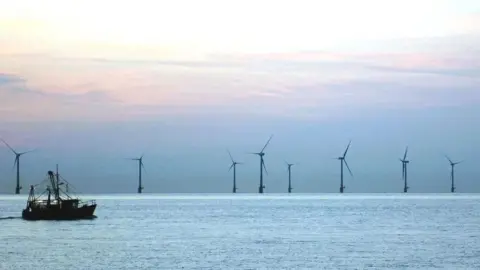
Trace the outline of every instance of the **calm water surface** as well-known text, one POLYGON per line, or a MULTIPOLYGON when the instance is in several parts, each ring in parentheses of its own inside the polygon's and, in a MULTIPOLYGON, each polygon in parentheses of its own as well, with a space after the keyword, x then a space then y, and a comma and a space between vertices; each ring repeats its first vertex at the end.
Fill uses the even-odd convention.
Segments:
POLYGON ((480 195, 420 195, 416 194, 400 195, 329 195, 325 194, 305 195, 179 195, 140 195, 82 196, 86 199, 97 199, 97 219, 84 221, 24 221, 19 218, 21 210, 25 206, 26 196, 0 196, 0 269, 248 269, 480 269, 480 195))

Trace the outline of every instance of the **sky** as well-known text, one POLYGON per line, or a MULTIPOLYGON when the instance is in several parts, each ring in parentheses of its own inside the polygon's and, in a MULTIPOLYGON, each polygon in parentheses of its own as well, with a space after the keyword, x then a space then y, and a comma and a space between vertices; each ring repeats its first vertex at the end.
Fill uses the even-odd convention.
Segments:
MULTIPOLYGON (((266 193, 285 192, 287 188, 286 161, 297 164, 292 168, 294 192, 338 192, 340 163, 335 158, 341 155, 350 139, 353 143, 346 157, 354 176, 345 175, 346 192, 401 192, 403 187, 400 158, 409 145, 409 184, 411 192, 448 192, 450 188, 448 156, 464 162, 456 166, 456 183, 458 192, 480 192, 480 170, 476 165, 480 155, 480 2, 473 0, 375 0, 353 1, 342 0, 226 1, 215 0, 195 1, 58 1, 0 0, 0 136, 18 151, 37 150, 21 157, 21 181, 26 194, 29 185, 42 181, 47 171, 59 164, 61 173, 78 191, 86 193, 137 192, 138 165, 127 159, 145 155, 144 192, 231 192, 232 176, 227 148, 242 165, 237 166, 238 192, 257 192, 259 177, 259 157, 247 153, 260 151, 270 135, 274 136, 264 155, 268 173, 265 177, 266 193)), ((0 193, 13 193, 15 186, 14 155, 4 145, 0 145, 0 193)))

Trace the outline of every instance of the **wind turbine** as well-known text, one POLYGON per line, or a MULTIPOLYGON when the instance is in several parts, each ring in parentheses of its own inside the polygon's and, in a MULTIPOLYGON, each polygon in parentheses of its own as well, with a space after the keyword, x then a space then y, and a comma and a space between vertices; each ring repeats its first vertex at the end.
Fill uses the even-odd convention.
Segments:
POLYGON ((345 164, 351 176, 353 177, 353 175, 351 171, 345 158, 351 144, 351 139, 345 150, 343 156, 337 158, 341 163, 341 170, 340 193, 343 193, 345 188, 343 178, 343 165, 345 164))
POLYGON ((448 160, 451 166, 451 192, 454 193, 456 188, 455 189, 454 175, 454 171, 455 165, 459 164, 460 163, 464 161, 454 162, 447 156, 445 156, 448 160))
POLYGON ((264 161, 263 157, 264 157, 265 154, 264 151, 268 145, 270 141, 273 137, 273 135, 271 135, 269 139, 260 152, 256 153, 251 153, 258 155, 260 158, 260 179, 259 192, 260 194, 264 193, 264 190, 265 186, 263 182, 263 170, 265 170, 265 173, 268 175, 264 161))
POLYGON ((287 166, 288 172, 288 193, 291 193, 292 189, 293 189, 291 183, 291 167, 295 165, 287 162, 285 162, 287 166))
POLYGON ((138 189, 138 193, 141 194, 144 187, 142 185, 142 167, 145 171, 145 168, 143 164, 143 153, 140 158, 133 158, 130 160, 134 160, 139 162, 139 180, 138 189))
POLYGON ((244 164, 243 163, 234 161, 234 160, 229 150, 227 150, 228 153, 232 162, 231 167, 230 165, 229 172, 233 167, 233 193, 236 193, 237 189, 236 184, 236 165, 240 164, 244 164))
POLYGON ((405 150, 405 151, 403 159, 399 159, 402 163, 402 178, 404 181, 404 193, 408 193, 407 192, 409 188, 407 184, 407 166, 409 162, 410 161, 406 159, 407 157, 408 149, 408 145, 405 150))
POLYGON ((25 154, 31 152, 36 151, 34 150, 27 151, 25 152, 21 152, 19 153, 14 150, 5 140, 1 139, 6 146, 15 154, 15 158, 13 168, 16 164, 17 173, 16 174, 16 185, 15 194, 20 194, 20 189, 21 191, 22 187, 20 184, 20 157, 25 154))

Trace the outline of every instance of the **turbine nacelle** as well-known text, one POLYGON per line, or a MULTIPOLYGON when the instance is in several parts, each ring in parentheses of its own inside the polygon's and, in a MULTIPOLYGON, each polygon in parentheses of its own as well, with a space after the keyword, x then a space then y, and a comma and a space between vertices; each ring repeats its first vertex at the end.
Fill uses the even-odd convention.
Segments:
POLYGON ((463 159, 462 161, 454 162, 447 156, 445 156, 449 162, 452 167, 453 167, 458 164, 463 162, 463 159))
POLYGON ((290 168, 296 164, 290 163, 289 163, 285 161, 286 166, 287 164, 287 169, 292 169, 290 168))
POLYGON ((242 162, 238 162, 234 160, 229 150, 227 148, 227 151, 230 157, 231 161, 232 162, 230 167, 229 170, 229 171, 234 167, 237 165, 239 165, 243 164, 242 162))
POLYGON ((237 166, 235 165, 240 165, 244 163, 240 162, 232 162, 230 168, 229 166, 229 171, 233 168, 237 166))

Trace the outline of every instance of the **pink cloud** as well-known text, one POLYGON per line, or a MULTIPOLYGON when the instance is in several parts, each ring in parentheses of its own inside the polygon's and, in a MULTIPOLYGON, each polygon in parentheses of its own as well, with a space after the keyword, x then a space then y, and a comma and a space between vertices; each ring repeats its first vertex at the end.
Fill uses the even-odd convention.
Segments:
POLYGON ((155 114, 191 114, 208 111, 247 113, 273 113, 281 115, 298 115, 334 111, 343 106, 355 107, 406 104, 416 105, 430 103, 441 105, 453 100, 455 104, 478 102, 477 95, 466 90, 479 84, 479 79, 469 73, 480 69, 477 55, 427 53, 413 52, 383 53, 305 52, 292 53, 214 56, 202 61, 149 61, 81 59, 59 58, 45 56, 7 57, 5 61, 0 61, 0 69, 19 76, 24 91, 18 91, 19 85, 1 85, 0 90, 0 102, 3 120, 8 118, 27 119, 126 119, 155 114), (451 97, 445 94, 429 96, 425 89, 448 92, 458 88, 467 98, 451 97))

